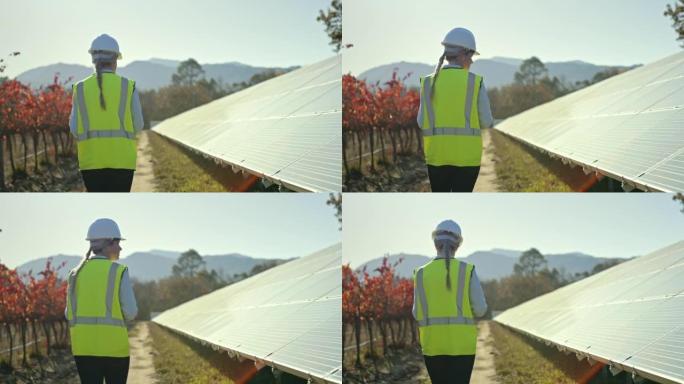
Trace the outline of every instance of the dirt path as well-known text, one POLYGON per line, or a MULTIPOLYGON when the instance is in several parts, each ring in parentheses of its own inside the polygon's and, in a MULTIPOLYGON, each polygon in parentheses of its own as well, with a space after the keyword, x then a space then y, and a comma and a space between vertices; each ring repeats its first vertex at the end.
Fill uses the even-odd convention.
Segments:
MULTIPOLYGON (((470 384, 500 384, 496 377, 496 373, 494 363, 494 354, 493 341, 490 334, 489 321, 480 321, 478 324, 478 336, 475 362, 470 382, 470 384)), ((408 382, 413 383, 430 383, 429 377, 426 369, 422 361, 422 356, 418 355, 421 362, 419 371, 411 377, 408 382)))
MULTIPOLYGON (((478 324, 478 334, 476 356, 471 378, 470 384, 500 384, 496 376, 494 361, 495 352, 489 326, 491 321, 480 321, 478 324)), ((403 355, 392 357, 395 359, 390 365, 396 367, 401 367, 402 373, 396 372, 389 381, 381 380, 377 383, 408 384, 430 384, 430 380, 419 347, 414 352, 408 351, 403 355)))
POLYGON ((474 192, 499 192, 496 181, 496 177, 494 157, 494 149, 491 138, 491 129, 482 129, 483 149, 480 172, 474 188, 474 192))
POLYGON ((138 322, 131 331, 132 335, 129 340, 130 346, 130 365, 127 383, 135 384, 140 383, 155 383, 155 371, 153 361, 153 351, 151 345, 151 340, 148 327, 148 322, 138 322))
POLYGON ((475 362, 470 382, 470 384, 481 384, 498 383, 496 376, 496 372, 494 362, 494 355, 495 353, 489 327, 490 321, 479 321, 478 334, 477 349, 475 362))
POLYGON ((150 130, 143 130, 138 136, 137 168, 135 173, 131 190, 133 192, 155 192, 154 182, 154 178, 152 158, 150 150, 148 135, 150 134, 150 130))

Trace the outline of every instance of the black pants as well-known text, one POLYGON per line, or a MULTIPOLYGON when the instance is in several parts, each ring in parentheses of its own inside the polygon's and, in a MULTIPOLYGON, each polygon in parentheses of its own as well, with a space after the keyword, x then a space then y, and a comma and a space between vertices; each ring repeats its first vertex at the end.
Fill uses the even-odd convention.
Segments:
POLYGON ((79 376, 82 384, 102 384, 103 380, 108 384, 126 384, 130 359, 129 357, 107 357, 85 356, 74 356, 79 376))
POLYGON ((81 170, 82 177, 85 185, 88 192, 130 192, 134 174, 134 170, 104 168, 106 169, 86 170, 81 170))
POLYGON ((437 356, 424 356, 426 367, 431 380, 432 384, 469 384, 474 364, 475 356, 473 355, 455 356, 439 355, 437 356))
POLYGON ((439 166, 428 165, 428 173, 432 192, 472 192, 480 171, 480 166, 463 167, 447 165, 439 166))

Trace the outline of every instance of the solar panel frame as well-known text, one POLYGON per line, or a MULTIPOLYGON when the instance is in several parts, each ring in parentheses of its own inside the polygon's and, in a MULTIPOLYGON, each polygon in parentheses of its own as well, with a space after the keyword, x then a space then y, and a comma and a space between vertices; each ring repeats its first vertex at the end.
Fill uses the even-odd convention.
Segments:
POLYGON ((651 64, 631 70, 531 109, 503 121, 494 128, 499 131, 569 165, 582 167, 586 173, 595 172, 621 181, 627 191, 634 187, 647 191, 663 191, 667 192, 684 191, 684 53, 678 53, 651 64))
POLYGON ((261 361, 270 366, 315 382, 341 384, 341 355, 342 351, 341 338, 341 244, 336 244, 308 256, 288 262, 168 310, 157 316, 152 321, 173 331, 184 335, 216 350, 226 351, 231 356, 261 361))
POLYGON ((580 357, 602 362, 616 369, 627 371, 655 381, 671 383, 684 383, 684 321, 684 281, 681 277, 684 273, 684 240, 647 255, 628 261, 505 311, 493 319, 506 326, 580 357))
POLYGON ((154 127, 153 131, 190 150, 212 159, 218 163, 232 167, 234 171, 247 172, 268 181, 295 191, 341 191, 342 177, 341 150, 341 128, 342 106, 341 83, 341 56, 337 55, 321 62, 298 69, 211 102, 163 121, 154 127))

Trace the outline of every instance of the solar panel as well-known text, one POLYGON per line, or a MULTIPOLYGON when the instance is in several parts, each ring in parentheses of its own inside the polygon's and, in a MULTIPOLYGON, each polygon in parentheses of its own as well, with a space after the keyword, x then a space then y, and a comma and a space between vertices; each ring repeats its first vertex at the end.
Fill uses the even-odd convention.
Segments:
POLYGON ((165 120, 154 127, 154 131, 193 150, 197 151, 218 161, 297 191, 341 191, 341 56, 337 56, 277 77, 165 120))
POLYGON ((628 261, 505 311, 493 320, 582 357, 587 357, 610 365, 617 370, 622 370, 661 382, 684 383, 684 297, 684 240, 647 255, 628 261))
POLYGON ((626 189, 637 187, 644 190, 684 191, 684 51, 648 65, 631 70, 519 114, 504 121, 496 126, 498 130, 563 160, 583 167, 587 172, 594 171, 622 181, 626 189))
POLYGON ((341 244, 337 244, 308 256, 291 261, 168 310, 153 319, 154 322, 235 356, 240 356, 263 361, 268 365, 315 382, 341 383, 341 328, 341 244))

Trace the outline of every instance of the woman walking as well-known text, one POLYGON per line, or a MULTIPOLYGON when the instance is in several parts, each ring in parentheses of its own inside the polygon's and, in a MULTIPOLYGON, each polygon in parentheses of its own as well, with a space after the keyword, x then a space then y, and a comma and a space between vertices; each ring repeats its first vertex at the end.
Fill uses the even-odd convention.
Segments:
POLYGON ((483 291, 472 264, 454 259, 455 253, 462 243, 461 227, 452 220, 445 220, 439 224, 431 235, 438 255, 427 264, 417 269, 414 274, 414 293, 413 314, 418 323, 421 348, 428 373, 433 384, 469 384, 475 358, 477 339, 477 329, 474 318, 486 314, 487 306, 483 291))
POLYGON ((482 151, 481 127, 491 127, 493 123, 488 96, 482 77, 469 71, 473 55, 477 54, 474 35, 466 28, 455 28, 448 33, 442 42, 444 51, 433 74, 421 78, 421 101, 417 119, 423 135, 424 150, 432 192, 472 192, 479 173, 482 151), (442 67, 445 60, 449 63, 442 67))
POLYGON ((117 61, 122 58, 117 41, 109 35, 103 34, 94 39, 89 50, 95 69, 95 73, 74 85, 70 123, 71 133, 77 138, 79 167, 87 192, 130 192, 134 173, 136 166, 137 148, 136 133, 143 129, 144 123, 139 97, 135 87, 135 81, 116 75, 117 61))
POLYGON ((104 378, 106 384, 126 384, 129 365, 129 347, 127 330, 125 320, 133 320, 137 314, 137 305, 128 274, 127 267, 116 262, 119 258, 121 248, 119 244, 122 239, 117 223, 110 219, 98 219, 89 228, 87 238, 90 242, 90 247, 83 261, 69 273, 66 315, 70 328, 71 346, 80 379, 82 384, 102 384, 104 378))

